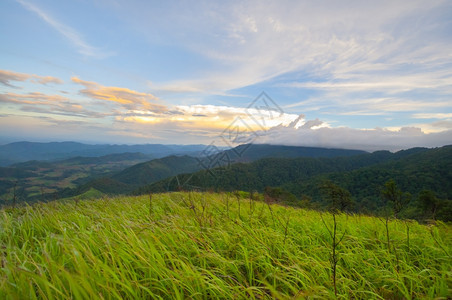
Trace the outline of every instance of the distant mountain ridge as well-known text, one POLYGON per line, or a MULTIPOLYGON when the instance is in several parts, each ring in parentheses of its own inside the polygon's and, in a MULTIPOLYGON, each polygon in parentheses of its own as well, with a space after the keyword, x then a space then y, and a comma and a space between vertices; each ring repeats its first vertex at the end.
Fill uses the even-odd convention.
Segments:
POLYGON ((151 159, 152 155, 146 155, 138 152, 132 153, 127 152, 125 153, 111 154, 103 156, 93 157, 88 157, 78 156, 65 159, 52 161, 53 162, 45 161, 34 160, 18 163, 16 163, 9 166, 10 167, 25 169, 47 168, 52 166, 52 163, 77 164, 83 165, 88 164, 95 164, 113 162, 117 162, 127 160, 147 160, 151 159))
POLYGON ((74 142, 51 142, 47 143, 27 142, 16 142, 0 146, 0 166, 8 166, 12 164, 33 160, 60 160, 78 156, 87 157, 97 157, 114 154, 137 152, 159 158, 171 155, 197 155, 207 146, 203 145, 172 145, 154 144, 132 145, 115 145, 105 144, 93 145, 74 142))

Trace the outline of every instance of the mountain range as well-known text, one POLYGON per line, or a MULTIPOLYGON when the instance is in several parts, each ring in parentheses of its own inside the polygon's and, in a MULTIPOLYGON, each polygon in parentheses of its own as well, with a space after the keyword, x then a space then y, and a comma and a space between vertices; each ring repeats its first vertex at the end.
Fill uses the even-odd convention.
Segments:
POLYGON ((136 190, 145 185, 150 184, 180 174, 193 172, 218 166, 226 166, 237 163, 249 163, 260 159, 272 157, 286 157, 290 158, 301 157, 335 157, 344 156, 344 157, 368 153, 360 150, 330 149, 311 147, 304 147, 258 144, 247 144, 206 156, 190 157, 192 156, 170 156, 141 163, 127 168, 122 171, 107 178, 99 178, 83 185, 72 191, 67 191, 63 194, 66 196, 83 193, 93 188, 104 193, 112 193, 112 187, 115 191, 117 186, 121 186, 124 194, 136 190))
MULTIPOLYGON (((411 193, 415 197, 423 190, 433 190, 440 199, 452 199, 452 145, 439 148, 414 148, 393 153, 388 151, 378 151, 371 153, 355 150, 258 144, 247 144, 225 150, 210 151, 208 147, 199 145, 189 146, 144 145, 130 146, 105 145, 101 147, 70 142, 57 144, 57 149, 51 153, 65 156, 86 151, 99 154, 103 151, 119 151, 123 149, 140 149, 145 152, 111 154, 95 157, 76 156, 60 160, 30 161, 12 164, 7 167, 0 167, 0 203, 7 204, 13 199, 20 201, 43 201, 64 198, 100 196, 98 195, 138 194, 173 191, 183 189, 230 191, 238 190, 263 192, 267 187, 278 188, 294 196, 290 199, 309 199, 313 203, 321 204, 324 198, 319 187, 326 181, 334 182, 350 191, 354 198, 357 211, 377 210, 382 204, 380 192, 383 184, 393 178, 403 190, 411 193), (171 154, 185 151, 191 152, 192 156, 171 154), (160 158, 153 158, 157 155, 164 155, 160 158), (169 155, 164 154, 165 149, 169 155)), ((15 157, 31 155, 33 151, 24 149, 33 143, 20 143, 10 146, 10 152, 15 146, 23 150, 15 157)), ((52 143, 43 145, 39 144, 35 154, 51 157, 44 149, 52 143)))
POLYGON ((43 160, 52 161, 70 158, 78 156, 85 157, 98 157, 111 154, 130 153, 140 153, 151 156, 153 158, 159 158, 171 155, 197 155, 207 146, 203 145, 169 145, 155 144, 133 145, 115 145, 105 144, 93 145, 74 142, 51 142, 47 143, 27 142, 16 142, 0 146, 0 166, 8 166, 16 163, 34 160, 43 160))
MULTIPOLYGON (((324 199, 321 187, 326 182, 332 182, 350 191, 355 203, 355 212, 371 212, 379 209, 384 205, 381 192, 386 182, 393 179, 402 191, 409 192, 414 203, 421 192, 425 190, 433 191, 437 197, 444 200, 447 208, 442 219, 452 220, 452 193, 452 145, 438 148, 415 148, 394 153, 387 151, 381 151, 344 157, 332 157, 268 158, 263 158, 250 163, 237 163, 208 170, 201 170, 195 173, 183 174, 170 178, 139 188, 133 194, 141 194, 182 190, 199 190, 232 191, 238 190, 263 192, 267 187, 279 188, 294 195, 293 199, 307 199, 321 206, 324 199)), ((419 212, 412 211, 413 216, 419 212)))

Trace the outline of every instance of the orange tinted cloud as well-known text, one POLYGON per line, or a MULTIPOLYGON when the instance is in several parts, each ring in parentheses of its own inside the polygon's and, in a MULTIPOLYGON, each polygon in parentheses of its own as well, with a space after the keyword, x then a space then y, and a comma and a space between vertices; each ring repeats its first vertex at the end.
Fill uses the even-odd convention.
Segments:
MULTIPOLYGON (((47 95, 42 93, 36 92, 26 94, 22 94, 10 93, 0 94, 0 102, 6 102, 22 104, 52 104, 49 102, 57 102, 68 101, 69 99, 65 97, 57 95, 47 95)), ((55 104, 57 103, 52 103, 55 104)))
POLYGON ((49 76, 38 76, 40 75, 21 73, 12 71, 4 70, 0 70, 0 83, 7 86, 11 87, 15 87, 9 82, 14 81, 25 81, 29 79, 31 79, 32 82, 42 84, 52 83, 61 84, 63 83, 63 81, 55 77, 49 76))
POLYGON ((30 112, 65 115, 79 116, 84 117, 97 117, 95 118, 103 117, 104 115, 94 111, 86 110, 83 106, 78 103, 72 102, 68 98, 58 95, 48 95, 36 92, 26 94, 8 93, 0 94, 0 103, 11 103, 16 105, 20 105, 20 110, 30 112))
POLYGON ((158 100, 158 98, 151 94, 134 91, 127 88, 117 87, 107 87, 94 82, 82 80, 76 77, 72 77, 71 80, 76 83, 83 85, 85 89, 80 90, 80 93, 91 98, 96 99, 116 102, 122 104, 126 108, 130 110, 146 110, 158 113, 167 111, 167 107, 163 105, 150 102, 158 100))

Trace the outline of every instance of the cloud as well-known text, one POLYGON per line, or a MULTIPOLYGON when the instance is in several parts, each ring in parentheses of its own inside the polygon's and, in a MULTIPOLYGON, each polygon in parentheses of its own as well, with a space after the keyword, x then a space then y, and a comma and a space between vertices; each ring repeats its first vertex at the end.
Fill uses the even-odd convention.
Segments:
POLYGON ((364 107, 373 112, 378 111, 394 112, 415 111, 424 111, 428 109, 435 108, 445 108, 450 107, 450 101, 443 100, 437 101, 420 100, 416 100, 404 99, 402 102, 400 98, 373 98, 369 99, 365 99, 354 101, 352 100, 347 104, 352 105, 359 107, 364 107))
POLYGON ((388 150, 395 151, 419 146, 424 147, 436 147, 450 144, 452 140, 452 130, 448 130, 435 133, 424 133, 420 128, 414 127, 403 127, 396 130, 392 130, 380 128, 368 129, 355 129, 347 127, 315 127, 312 125, 320 125, 323 123, 319 120, 312 120, 304 122, 305 124, 297 128, 291 126, 270 128, 268 131, 259 132, 260 138, 255 142, 262 143, 277 144, 299 146, 309 146, 352 149, 359 149, 368 151, 383 150, 388 150))
MULTIPOLYGON (((133 49, 133 64, 141 64, 134 70, 141 74, 158 74, 154 72, 143 71, 147 64, 158 60, 152 70, 164 66, 159 81, 153 76, 149 93, 118 87, 111 87, 73 77, 72 81, 80 85, 80 96, 64 95, 72 99, 83 98, 83 110, 104 111, 117 132, 136 132, 143 136, 160 136, 163 140, 166 132, 172 132, 173 141, 215 135, 238 116, 251 125, 253 121, 240 106, 237 94, 250 98, 264 89, 282 99, 277 103, 291 111, 314 112, 308 121, 289 114, 269 124, 266 128, 275 133, 273 140, 296 142, 299 133, 314 143, 327 143, 320 139, 334 133, 332 139, 340 146, 342 132, 348 145, 353 145, 353 139, 347 140, 348 136, 357 138, 355 142, 368 148, 372 141, 365 140, 365 134, 391 146, 406 137, 418 134, 419 140, 439 136, 426 133, 450 128, 450 97, 452 90, 450 17, 452 10, 452 3, 443 0, 384 1, 326 1, 318 2, 298 1, 264 2, 256 0, 244 1, 232 0, 227 2, 209 1, 153 4, 145 1, 112 1, 98 0, 95 8, 106 13, 105 20, 110 20, 110 12, 115 11, 123 34, 132 42, 135 37, 139 37, 139 46, 131 44, 122 49, 133 49), (216 95, 233 96, 230 106, 199 105, 171 106, 160 102, 155 95, 187 104, 206 103, 213 100, 217 104, 224 99, 216 95), (390 124, 399 128, 362 130, 343 127, 331 128, 330 124, 346 123, 358 127, 375 126, 379 123, 384 127, 387 118, 393 119, 390 124), (401 126, 423 128, 420 134, 417 129, 404 129, 399 132, 401 126), (146 58, 138 56, 146 50, 146 58)), ((79 52, 89 56, 103 56, 102 51, 89 44, 82 34, 60 22, 46 11, 26 0, 17 0, 71 42, 79 52)), ((38 110, 37 105, 25 103, 41 101, 29 93, 26 98, 8 96, 23 102, 23 110, 38 110)), ((8 86, 15 81, 6 79, 0 82, 8 86)), ((51 108, 50 104, 42 105, 41 110, 51 108)), ((120 63, 121 56, 110 63, 120 63)))
POLYGON ((64 82, 63 81, 55 77, 49 76, 41 76, 32 74, 20 73, 12 71, 4 70, 0 70, 0 83, 1 83, 6 86, 15 88, 17 87, 13 85, 9 82, 14 81, 26 81, 30 79, 31 79, 31 81, 35 83, 44 84, 44 85, 50 83, 61 84, 64 82))
POLYGON ((167 107, 161 104, 152 103, 151 101, 160 100, 152 94, 134 91, 127 88, 117 87, 109 87, 103 86, 95 82, 85 81, 73 76, 71 80, 75 83, 82 85, 86 88, 79 91, 81 94, 90 98, 95 99, 115 102, 121 104, 125 108, 129 110, 136 110, 151 111, 157 113, 167 111, 167 107))
POLYGON ((38 16, 49 25, 63 36, 78 49, 78 52, 83 55, 93 57, 102 58, 109 57, 115 54, 111 52, 105 52, 98 48, 91 45, 84 40, 80 33, 79 33, 74 29, 66 25, 59 22, 52 17, 47 13, 37 6, 26 1, 22 0, 15 0, 28 10, 34 13, 38 16))
POLYGON ((310 111, 314 111, 320 114, 327 115, 331 118, 335 118, 339 119, 340 116, 348 116, 350 120, 359 116, 373 116, 382 118, 385 117, 397 118, 407 124, 412 123, 416 119, 427 116, 438 116, 446 114, 451 107, 450 101, 448 95, 440 96, 432 94, 430 98, 418 97, 415 92, 404 95, 381 97, 380 93, 370 94, 354 94, 342 93, 338 91, 330 91, 328 93, 314 96, 309 99, 284 106, 287 109, 301 108, 305 112, 310 111))
POLYGON ((238 120, 245 125, 241 130, 255 131, 259 138, 253 142, 260 143, 359 149, 370 151, 385 149, 393 151, 418 146, 434 147, 448 144, 452 139, 452 124, 450 120, 435 122, 429 126, 439 126, 447 131, 426 134, 418 127, 405 127, 394 129, 356 129, 345 127, 333 127, 320 119, 306 120, 304 115, 284 114, 276 116, 272 122, 267 122, 267 130, 261 131, 255 120, 262 115, 260 111, 237 107, 206 105, 176 106, 158 113, 150 111, 114 111, 102 114, 87 110, 82 106, 60 95, 47 95, 40 93, 18 94, 0 94, 0 103, 9 103, 21 105, 21 111, 39 113, 38 116, 7 115, 1 123, 9 124, 19 132, 37 132, 36 127, 46 131, 49 136, 58 136, 83 131, 85 140, 98 138, 106 141, 141 142, 157 141, 162 142, 193 143, 194 138, 199 143, 221 142, 220 136, 238 120), (78 117, 83 116, 83 119, 61 119, 48 117, 48 114, 78 117), (110 116, 114 116, 113 121, 101 122, 110 116))
MULTIPOLYGON (((389 1, 358 2, 354 1, 321 1, 323 3, 283 1, 272 3, 252 0, 245 2, 234 1, 220 2, 181 3, 176 9, 172 4, 153 7, 149 3, 117 1, 115 6, 121 19, 135 28, 152 45, 156 40, 165 41, 199 55, 202 61, 189 77, 158 81, 154 80, 149 86, 152 92, 171 94, 180 99, 182 94, 203 100, 211 95, 249 94, 259 89, 282 95, 281 105, 297 112, 314 111, 313 118, 328 114, 329 122, 343 122, 348 115, 346 123, 364 127, 362 115, 383 123, 387 117, 399 119, 401 124, 411 124, 410 115, 418 113, 450 113, 450 97, 452 90, 451 56, 452 50, 449 16, 452 11, 452 5, 446 1, 419 0, 407 2, 389 1)), ((188 68, 184 63, 180 68, 188 68)))
POLYGON ((252 130, 261 130, 262 126, 269 128, 283 124, 286 125, 297 119, 298 115, 281 113, 277 114, 255 109, 249 109, 241 107, 206 105, 194 105, 186 106, 181 105, 172 107, 171 111, 160 113, 162 114, 150 114, 134 112, 126 115, 123 114, 116 117, 117 121, 134 122, 144 124, 160 124, 161 127, 173 124, 179 124, 181 127, 192 130, 196 129, 203 130, 210 130, 217 133, 224 130, 239 117, 243 121, 243 125, 252 130), (265 123, 260 122, 261 117, 265 118, 265 123))
POLYGON ((374 91, 386 91, 389 93, 395 93, 404 92, 408 90, 427 89, 434 89, 441 90, 447 93, 452 91, 451 85, 452 81, 450 75, 442 70, 433 73, 421 74, 400 74, 396 76, 386 74, 382 77, 372 76, 373 71, 369 74, 355 74, 357 75, 349 74, 349 78, 339 80, 339 79, 323 82, 294 82, 281 84, 282 87, 290 87, 308 89, 331 90, 337 91, 340 90, 351 92, 374 91), (365 80, 359 78, 359 76, 364 77, 365 80))
POLYGON ((303 101, 291 104, 290 107, 303 107, 303 111, 311 106, 320 110, 339 115, 387 115, 391 112, 415 112, 412 117, 427 113, 444 112, 444 109, 450 109, 450 94, 452 94, 452 73, 446 74, 445 70, 433 70, 414 75, 402 74, 405 72, 388 70, 382 72, 371 72, 363 74, 348 74, 348 79, 335 79, 319 82, 294 82, 278 84, 281 88, 294 88, 315 93, 315 95, 311 101, 303 101))
POLYGON ((254 119, 249 116, 245 108, 207 105, 192 105, 190 106, 176 106, 171 108, 174 113, 165 112, 160 114, 146 113, 139 114, 135 112, 117 115, 111 129, 122 134, 129 132, 137 139, 150 139, 162 141, 172 141, 176 140, 180 143, 192 143, 194 139, 198 143, 209 143, 214 141, 223 145, 222 135, 236 129, 248 135, 255 133, 259 137, 253 142, 260 143, 337 148, 360 149, 368 151, 380 150, 384 149, 394 151, 418 146, 429 147, 435 147, 450 144, 452 137, 451 122, 431 123, 429 127, 441 126, 442 132, 425 133, 421 128, 414 126, 408 126, 390 129, 386 128, 362 129, 357 129, 346 127, 332 127, 328 123, 318 119, 306 120, 304 115, 284 114, 273 120, 272 126, 268 126, 266 130, 261 130, 255 120, 260 113, 256 111, 252 112, 254 119))
POLYGON ((60 102, 70 100, 67 98, 62 96, 56 95, 48 95, 38 92, 30 92, 32 93, 24 94, 10 93, 0 94, 0 98, 2 102, 20 103, 33 104, 43 104, 60 102))
POLYGON ((44 85, 48 83, 52 83, 61 84, 63 83, 63 81, 57 78, 50 76, 41 76, 37 77, 34 77, 37 79, 32 80, 44 85))
POLYGON ((155 140, 166 141, 177 141, 177 143, 204 143, 209 144, 216 139, 217 143, 220 135, 229 130, 234 129, 249 133, 255 131, 261 130, 262 123, 259 122, 259 118, 263 116, 267 117, 265 125, 266 127, 287 125, 297 121, 298 115, 288 114, 283 113, 270 115, 256 109, 248 109, 241 107, 206 105, 180 105, 171 107, 169 111, 158 114, 142 112, 132 112, 125 114, 118 114, 112 127, 123 132, 129 131, 143 136, 147 136, 155 140))
POLYGON ((448 20, 444 11, 450 11, 450 5, 443 1, 425 1, 407 3, 388 1, 358 3, 354 1, 343 1, 340 5, 334 1, 324 1, 320 4, 305 1, 272 3, 257 1, 237 1, 190 4, 182 4, 176 9, 171 5, 153 6, 149 3, 116 1, 116 6, 122 19, 131 24, 151 41, 157 38, 169 37, 172 42, 200 54, 210 60, 210 68, 204 70, 198 78, 157 83, 155 85, 167 90, 202 91, 213 94, 243 87, 270 80, 291 72, 304 72, 310 78, 325 78, 333 80, 320 86, 311 84, 310 88, 338 88, 350 90, 379 89, 401 89, 414 88, 416 83, 425 88, 450 83, 450 73, 446 74, 444 67, 450 59, 451 44, 442 38, 446 33, 448 20), (446 76, 436 83, 434 79, 425 81, 432 72, 446 76), (150 21, 161 26, 152 27, 150 21))
POLYGON ((191 93, 202 93, 203 91, 202 89, 191 86, 185 86, 181 84, 175 85, 174 84, 168 85, 159 85, 157 86, 150 82, 148 84, 150 88, 151 88, 155 91, 162 92, 178 93, 182 94, 191 93))
POLYGON ((302 126, 301 124, 300 129, 314 129, 319 128, 323 125, 327 125, 324 122, 319 120, 320 119, 314 119, 316 120, 312 120, 306 121, 302 126))
POLYGON ((451 129, 452 129, 452 120, 440 120, 442 121, 437 121, 432 123, 432 126, 437 127, 444 129, 444 128, 451 129))
POLYGON ((104 114, 88 110, 78 103, 70 101, 68 98, 58 95, 48 95, 36 92, 26 94, 8 93, 0 94, 0 103, 10 103, 15 105, 19 105, 19 110, 26 112, 31 112, 43 114, 51 114, 81 117, 93 117, 97 118, 107 116, 104 114))
POLYGON ((4 70, 0 70, 0 83, 10 87, 16 87, 12 85, 11 86, 10 81, 25 81, 30 78, 30 75, 22 73, 20 73, 4 70))
POLYGON ((416 113, 418 114, 413 114, 412 117, 418 119, 437 119, 452 118, 452 113, 416 113))

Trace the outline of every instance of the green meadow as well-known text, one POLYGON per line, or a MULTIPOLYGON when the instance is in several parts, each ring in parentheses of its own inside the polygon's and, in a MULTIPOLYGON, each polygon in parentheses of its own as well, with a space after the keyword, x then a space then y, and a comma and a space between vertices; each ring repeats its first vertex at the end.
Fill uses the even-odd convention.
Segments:
POLYGON ((7 299, 210 299, 449 299, 452 294, 452 261, 450 256, 452 247, 452 226, 439 222, 426 225, 412 221, 390 220, 386 231, 385 220, 370 216, 341 214, 335 214, 337 238, 331 234, 334 228, 333 215, 328 213, 289 207, 250 198, 244 193, 206 193, 183 192, 134 197, 100 198, 95 200, 64 200, 0 210, 0 299, 7 299), (334 249, 337 261, 335 277, 332 270, 333 238, 340 242, 334 249))

